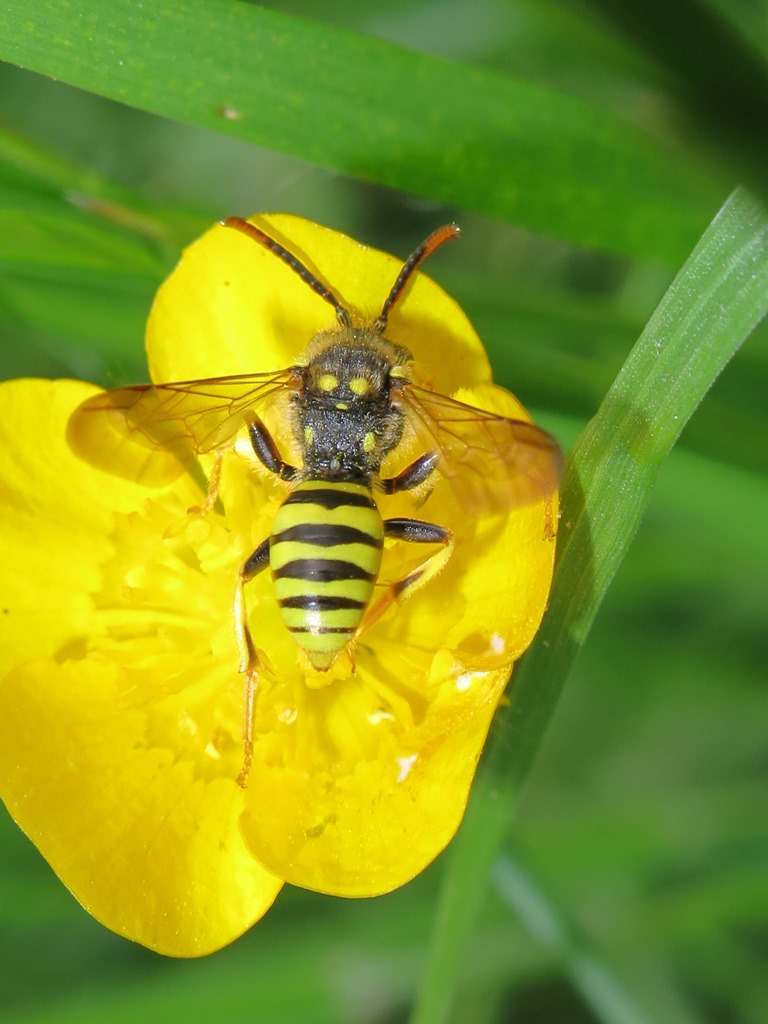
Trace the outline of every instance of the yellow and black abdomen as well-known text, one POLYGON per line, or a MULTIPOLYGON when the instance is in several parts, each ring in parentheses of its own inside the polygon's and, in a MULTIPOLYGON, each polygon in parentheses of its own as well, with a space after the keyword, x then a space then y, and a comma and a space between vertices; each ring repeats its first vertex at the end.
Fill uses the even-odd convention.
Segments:
POLYGON ((270 561, 276 597, 286 626, 317 669, 327 669, 352 638, 371 599, 381 563, 384 528, 369 487, 356 483, 306 480, 295 488, 277 512, 270 540, 270 561))

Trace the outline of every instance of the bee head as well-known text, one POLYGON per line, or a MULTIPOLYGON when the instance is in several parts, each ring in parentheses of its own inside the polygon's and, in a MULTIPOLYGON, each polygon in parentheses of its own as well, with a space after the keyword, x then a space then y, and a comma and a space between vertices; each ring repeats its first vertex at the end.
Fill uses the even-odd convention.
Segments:
POLYGON ((303 369, 305 400, 319 400, 324 406, 334 402, 341 411, 357 406, 387 405, 389 397, 392 370, 407 363, 412 357, 407 350, 388 341, 370 328, 350 328, 340 331, 322 333, 316 336, 308 352, 306 365, 303 369))

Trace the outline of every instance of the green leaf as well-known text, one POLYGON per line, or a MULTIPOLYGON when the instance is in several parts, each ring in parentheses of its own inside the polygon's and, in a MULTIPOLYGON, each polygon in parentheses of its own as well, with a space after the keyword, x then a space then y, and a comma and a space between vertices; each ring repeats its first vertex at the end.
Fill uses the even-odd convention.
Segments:
POLYGON ((685 424, 725 364, 768 311, 768 219, 758 201, 738 190, 715 218, 659 305, 593 420, 587 426, 568 457, 563 487, 560 548, 549 610, 536 641, 515 672, 509 706, 498 713, 463 824, 449 852, 440 907, 436 916, 430 957, 413 1020, 414 1024, 437 1024, 446 1020, 458 977, 462 954, 484 895, 478 879, 487 879, 515 812, 521 790, 568 673, 648 505, 659 469, 685 424))
MULTIPOLYGON (((207 220, 179 209, 159 208, 151 205, 139 195, 108 180, 91 169, 61 158, 49 150, 0 127, 0 209, 4 214, 41 209, 52 215, 73 219, 78 213, 81 220, 90 219, 93 231, 134 233, 144 243, 151 242, 164 246, 168 253, 175 255, 178 246, 207 226, 207 220)), ((4 232, 0 232, 5 249, 10 243, 4 232)), ((77 259, 77 251, 74 247, 69 254, 77 259)))
POLYGON ((30 273, 44 270, 59 277, 72 277, 85 272, 102 272, 107 275, 123 274, 144 275, 157 281, 167 268, 143 239, 126 230, 106 226, 97 219, 57 203, 40 201, 21 205, 15 196, 13 205, 3 201, 0 193, 0 270, 30 273))
POLYGON ((324 25, 290 17, 233 0, 164 0, 144 5, 127 0, 29 0, 0 9, 0 58, 159 115, 223 132, 359 178, 471 209, 584 245, 675 262, 687 253, 715 207, 715 191, 691 161, 612 112, 540 86, 479 68, 445 61, 324 25))

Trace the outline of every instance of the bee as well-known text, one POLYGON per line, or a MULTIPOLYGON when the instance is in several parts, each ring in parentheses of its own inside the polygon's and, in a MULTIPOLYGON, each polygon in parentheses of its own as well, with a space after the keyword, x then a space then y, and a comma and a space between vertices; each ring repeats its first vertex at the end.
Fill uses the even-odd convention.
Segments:
POLYGON ((337 295, 285 247, 248 220, 231 216, 220 223, 240 232, 284 262, 335 310, 336 327, 317 331, 299 362, 278 372, 126 387, 92 396, 76 410, 70 422, 70 439, 76 441, 80 425, 95 414, 107 414, 122 433, 146 447, 215 455, 205 503, 197 512, 208 513, 217 500, 223 455, 245 429, 258 462, 289 487, 268 534, 242 565, 238 574, 233 612, 241 670, 245 678, 243 762, 237 783, 245 787, 252 761, 254 710, 260 676, 269 663, 257 647, 249 625, 244 586, 269 567, 283 623, 313 668, 324 673, 391 608, 426 585, 444 566, 452 554, 453 533, 440 524, 414 517, 383 518, 375 496, 404 492, 423 493, 440 476, 448 482, 459 502, 474 516, 498 514, 548 499, 558 486, 561 456, 556 440, 535 425, 472 407, 416 383, 416 365, 410 352, 387 336, 389 318, 418 267, 441 246, 461 234, 454 223, 437 229, 405 260, 375 320, 360 327, 337 295), (405 575, 382 586, 379 579, 385 537, 429 548, 427 555, 405 575), (288 397, 289 425, 302 464, 287 462, 262 417, 277 396, 288 397), (394 476, 382 476, 383 461, 401 445, 407 427, 423 446, 418 456, 394 476))

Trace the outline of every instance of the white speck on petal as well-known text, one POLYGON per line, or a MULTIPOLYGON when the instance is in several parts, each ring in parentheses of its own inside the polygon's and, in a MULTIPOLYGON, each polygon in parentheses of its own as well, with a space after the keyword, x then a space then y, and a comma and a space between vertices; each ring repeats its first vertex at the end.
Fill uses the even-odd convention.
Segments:
POLYGON ((205 748, 205 753, 212 758, 218 760, 220 759, 220 752, 218 751, 213 743, 209 742, 205 748))
POLYGON ((490 639, 490 646, 493 652, 497 654, 503 654, 506 647, 506 640, 499 633, 493 633, 490 639))
POLYGON ((456 679, 455 685, 458 692, 466 692, 472 684, 473 680, 486 678, 490 673, 486 671, 468 671, 460 674, 456 679))
POLYGON ((379 724, 384 721, 394 721, 395 717, 392 713, 382 709, 377 709, 369 714, 368 717, 369 722, 374 725, 379 724))
POLYGON ((180 730, 193 736, 197 734, 198 728, 196 721, 186 713, 179 714, 178 722, 180 730))
POLYGON ((399 757, 396 759, 400 769, 396 782, 403 782, 408 776, 413 765, 418 759, 417 753, 412 755, 403 757, 399 757))
POLYGON ((277 716, 279 721, 289 725, 294 723, 297 718, 297 709, 293 707, 286 707, 279 712, 277 716))

